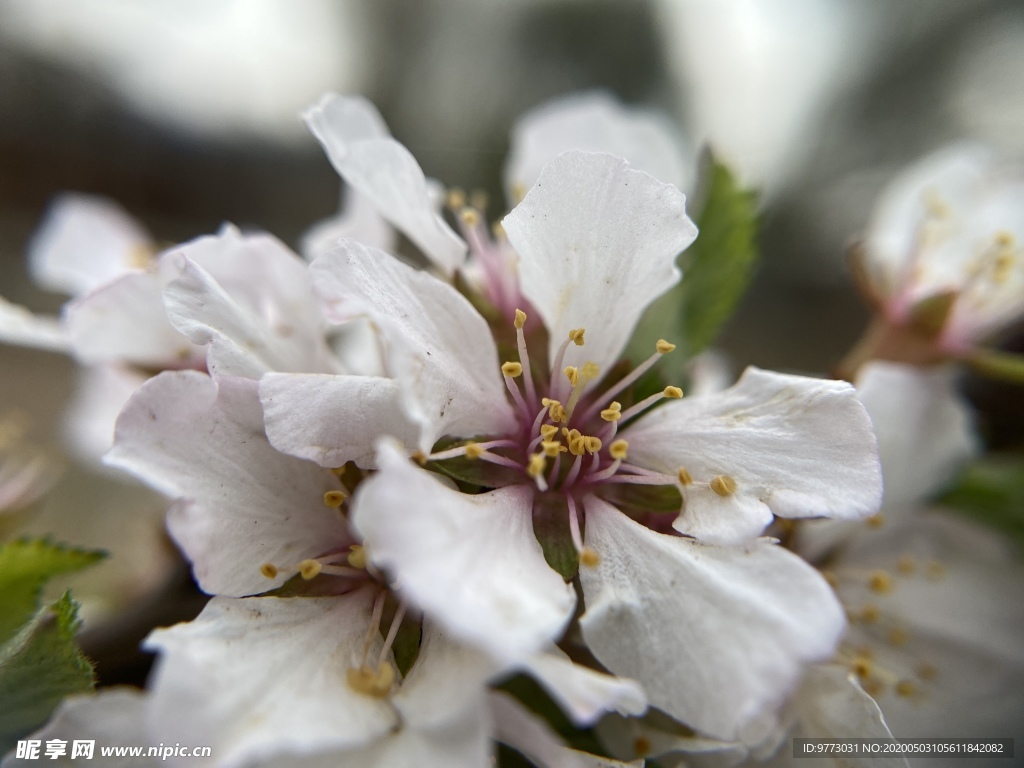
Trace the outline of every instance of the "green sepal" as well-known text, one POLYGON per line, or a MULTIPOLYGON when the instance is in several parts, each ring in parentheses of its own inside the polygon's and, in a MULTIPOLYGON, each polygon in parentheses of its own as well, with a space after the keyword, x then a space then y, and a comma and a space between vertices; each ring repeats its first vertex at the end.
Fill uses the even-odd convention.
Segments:
POLYGON ((629 346, 629 357, 638 362, 652 354, 657 339, 664 338, 681 348, 658 365, 667 379, 678 376, 687 360, 712 344, 723 326, 732 315, 753 276, 758 257, 757 238, 757 196, 753 191, 742 188, 729 168, 707 151, 703 159, 700 185, 704 202, 695 218, 699 233, 695 242, 676 260, 683 271, 682 281, 650 306, 643 316, 629 346))
POLYGON ((72 548, 56 544, 47 539, 29 539, 25 538, 0 544, 0 645, 10 639, 39 609, 39 601, 46 583, 52 577, 81 570, 98 562, 106 556, 104 551, 72 548))
POLYGON ((1013 537, 1020 545, 1024 547, 1024 457, 991 455, 972 463, 963 471, 954 487, 938 500, 940 504, 972 519, 995 528, 1013 537))
POLYGON ((1024 385, 1024 356, 1011 353, 982 349, 974 349, 965 359, 974 370, 987 377, 1024 385))
POLYGON ((576 574, 579 564, 579 555, 572 540, 568 509, 563 498, 541 495, 534 501, 533 516, 533 528, 536 537, 541 546, 546 562, 554 570, 566 581, 570 581, 576 574))
POLYGON ((671 514, 678 515, 682 509, 682 497, 678 487, 674 484, 656 485, 610 484, 602 492, 602 497, 611 504, 632 517, 637 518, 646 513, 671 514))
POLYGON ((958 291, 947 291, 930 296, 915 303, 910 310, 909 325, 925 337, 931 339, 938 337, 944 329, 956 302, 960 295, 958 291))
POLYGON ((44 607, 10 639, 0 647, 0 755, 14 746, 17 740, 43 725, 66 695, 92 690, 95 683, 93 667, 75 645, 75 636, 78 628, 77 607, 68 593, 52 604, 44 607))

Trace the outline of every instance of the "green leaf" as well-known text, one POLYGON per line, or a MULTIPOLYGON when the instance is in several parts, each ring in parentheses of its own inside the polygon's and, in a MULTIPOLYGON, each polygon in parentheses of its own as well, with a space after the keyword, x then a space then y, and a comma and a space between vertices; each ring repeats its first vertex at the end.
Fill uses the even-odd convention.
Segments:
POLYGON ((576 574, 579 564, 579 555, 573 542, 570 528, 568 508, 563 498, 546 495, 540 495, 535 499, 533 511, 533 529, 548 565, 567 581, 571 580, 576 574))
POLYGON ((699 234, 693 245, 680 255, 678 262, 683 271, 683 281, 649 307, 642 319, 630 345, 629 355, 639 362, 653 353, 655 342, 661 337, 679 345, 682 354, 671 355, 665 362, 672 366, 671 375, 677 375, 686 360, 710 346, 735 309, 752 278, 758 255, 756 240, 757 232, 756 193, 741 188, 729 168, 707 153, 701 186, 705 190, 704 203, 696 217, 699 234))
POLYGON ((1020 545, 1024 546, 1024 457, 991 455, 972 464, 962 473, 955 486, 939 500, 941 504, 977 521, 994 527, 1015 538, 1020 545))
POLYGON ((0 544, 0 643, 6 642, 36 613, 44 586, 49 579, 55 576, 80 570, 97 562, 107 555, 103 551, 76 549, 62 546, 45 539, 24 539, 0 544))
POLYGON ((41 726, 66 695, 90 690, 94 685, 94 673, 91 665, 75 645, 75 635, 78 628, 77 606, 66 592, 58 601, 39 610, 31 620, 0 648, 0 755, 15 746, 16 740, 41 726))
POLYGON ((1024 355, 1020 355, 990 350, 976 349, 965 360, 979 373, 990 378, 998 379, 1018 384, 1024 384, 1024 355))

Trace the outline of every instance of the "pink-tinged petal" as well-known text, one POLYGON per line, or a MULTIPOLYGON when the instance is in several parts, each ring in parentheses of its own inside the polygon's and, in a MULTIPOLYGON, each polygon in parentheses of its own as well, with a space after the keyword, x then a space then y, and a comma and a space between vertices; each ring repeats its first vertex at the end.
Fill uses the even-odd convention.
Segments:
POLYGON ((609 92, 593 91, 574 94, 549 101, 531 110, 517 120, 511 134, 511 147, 504 174, 506 192, 512 205, 534 185, 546 164, 563 152, 575 149, 590 152, 603 152, 625 159, 635 168, 682 189, 689 183, 688 162, 678 131, 666 116, 655 111, 622 104, 609 92))
POLYGON ((882 484, 876 442, 868 415, 849 383, 788 375, 748 368, 737 384, 721 393, 675 400, 653 410, 622 432, 629 443, 629 459, 637 465, 674 475, 683 466, 695 482, 683 487, 684 505, 675 529, 717 544, 737 544, 758 534, 757 527, 770 521, 770 514, 786 517, 862 518, 877 512, 881 504, 882 484), (735 490, 720 495, 711 485, 719 476, 734 480, 735 490))
POLYGON ((76 296, 85 294, 127 273, 144 268, 151 255, 152 242, 147 232, 117 204, 105 198, 81 194, 65 193, 56 198, 51 204, 29 247, 29 264, 34 280, 47 289, 76 296))
POLYGON ((399 382, 404 410, 422 429, 419 448, 428 453, 437 439, 444 434, 463 436, 502 433, 512 425, 514 419, 501 375, 496 346, 486 322, 465 298, 451 286, 426 273, 412 269, 390 255, 349 240, 314 262, 309 273, 328 320, 339 323, 364 315, 379 327, 388 344, 388 370, 399 382))
POLYGON ((649 702, 707 735, 734 741, 749 723, 779 704, 798 682, 804 664, 827 659, 834 651, 845 624, 843 610, 820 574, 792 553, 762 539, 744 548, 709 547, 685 538, 656 533, 636 523, 605 502, 591 495, 584 500, 586 514, 585 543, 599 555, 599 565, 579 569, 587 607, 580 623, 588 647, 611 673, 634 678, 644 686, 649 702))
POLYGON ((163 256, 161 266, 169 280, 163 299, 171 324, 197 344, 209 344, 207 357, 210 371, 216 375, 234 375, 257 378, 266 371, 308 372, 336 372, 339 365, 325 344, 325 321, 315 303, 305 262, 270 235, 244 235, 227 226, 219 235, 199 238, 163 256))
POLYGON ((502 222, 519 256, 522 293, 536 307, 549 330, 552 356, 573 328, 586 328, 586 347, 570 347, 576 357, 567 362, 593 361, 604 371, 617 359, 645 308, 680 279, 675 257, 695 240, 698 231, 685 212, 685 196, 674 187, 630 166, 624 160, 608 155, 571 151, 560 155, 548 165, 523 201, 502 222))
POLYGON ((605 674, 574 663, 555 645, 547 651, 533 656, 523 665, 525 670, 536 678, 579 727, 589 727, 604 715, 612 711, 627 715, 641 715, 647 710, 647 702, 642 688, 636 681, 605 674))
POLYGON ((259 572, 265 562, 286 567, 343 547, 349 542, 343 520, 323 502, 325 492, 341 488, 332 472, 274 450, 265 437, 256 381, 226 377, 215 382, 205 375, 190 371, 163 373, 147 381, 129 401, 117 422, 114 445, 105 462, 128 471, 164 494, 184 500, 169 512, 167 528, 192 562, 200 587, 209 593, 236 596, 260 593, 278 586, 292 574, 284 571, 271 580, 259 572))
POLYGON ((78 368, 76 386, 65 420, 65 433, 70 446, 78 458, 90 464, 100 465, 103 456, 112 446, 116 421, 124 406, 132 395, 147 379, 148 375, 137 369, 112 365, 96 365, 78 368))
POLYGON ((86 364, 118 362, 153 368, 173 368, 188 367, 203 359, 204 351, 192 343, 172 326, 167 317, 162 300, 163 278, 155 270, 127 274, 66 305, 64 317, 76 358, 86 364))
POLYGON ((506 663, 520 662, 558 638, 571 617, 576 600, 573 590, 547 564, 532 529, 532 489, 527 485, 510 486, 480 495, 465 494, 445 486, 430 473, 412 464, 395 444, 383 441, 378 451, 379 472, 358 487, 351 518, 375 563, 391 572, 414 602, 460 640, 484 649, 506 663))
POLYGON ((329 94, 304 114, 307 125, 324 148, 333 166, 347 183, 374 206, 378 213, 406 235, 447 275, 462 265, 467 251, 467 245, 445 222, 434 205, 427 181, 418 163, 405 147, 390 136, 375 108, 364 99, 329 94))
POLYGON ((343 238, 350 238, 376 248, 390 252, 395 250, 398 240, 398 234, 365 196, 350 188, 345 194, 343 207, 340 213, 333 217, 318 222, 303 234, 300 251, 306 260, 311 261, 337 245, 338 241, 343 238))
POLYGON ((278 450, 329 467, 339 467, 352 460, 361 467, 372 468, 375 462, 375 443, 383 435, 395 437, 405 445, 416 446, 419 430, 406 419, 400 407, 398 383, 391 379, 365 376, 337 376, 325 374, 284 374, 270 373, 261 378, 259 388, 269 442, 278 450))
MULTIPOLYGON (((369 629, 374 591, 365 589, 341 597, 212 599, 196 620, 152 632, 144 646, 161 654, 151 687, 152 698, 147 719, 149 729, 165 743, 210 745, 219 766, 238 766, 283 753, 302 755, 334 748, 356 748, 384 735, 396 725, 396 715, 388 701, 357 692, 347 684, 347 672, 362 665, 363 645, 369 629)), ((370 652, 375 659, 381 645, 379 636, 370 652)))
POLYGON ((0 297, 0 343, 23 346, 57 352, 66 352, 71 347, 67 332, 56 318, 36 315, 26 308, 11 303, 0 297))

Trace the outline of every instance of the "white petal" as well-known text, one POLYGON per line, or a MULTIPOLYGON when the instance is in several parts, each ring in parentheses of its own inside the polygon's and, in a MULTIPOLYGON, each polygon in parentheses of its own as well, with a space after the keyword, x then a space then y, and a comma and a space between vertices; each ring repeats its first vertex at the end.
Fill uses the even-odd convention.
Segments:
POLYGON ((389 345, 388 365, 401 386, 403 405, 410 418, 422 427, 419 449, 427 453, 442 434, 461 436, 504 433, 514 421, 501 376, 495 343, 485 321, 462 295, 449 285, 424 272, 414 270, 389 255, 350 240, 320 258, 310 267, 314 288, 330 321, 343 322, 357 316, 367 316, 378 326, 389 345))
POLYGON ((536 678, 569 715, 578 726, 585 727, 592 725, 605 713, 613 711, 628 715, 641 715, 647 710, 647 703, 642 687, 634 680, 607 675, 574 663, 556 645, 547 651, 532 657, 523 665, 525 669, 536 678))
POLYGON ((125 362, 144 367, 161 368, 187 367, 203 359, 203 350, 195 346, 172 326, 167 318, 162 301, 163 279, 155 270, 127 274, 66 305, 64 317, 76 357, 83 363, 125 362))
POLYGON ((763 540, 744 548, 707 547, 684 538, 656 533, 638 524, 593 495, 584 500, 586 515, 585 542, 601 556, 598 566, 579 570, 587 607, 580 623, 586 642, 600 662, 614 674, 635 678, 644 686, 649 702, 705 734, 734 741, 743 727, 762 713, 777 705, 798 680, 803 664, 830 657, 845 624, 842 608, 818 572, 792 553, 763 540))
POLYGON ((350 188, 346 193, 344 206, 340 213, 330 218, 318 222, 303 234, 301 244, 301 253, 309 262, 336 245, 341 238, 350 238, 379 249, 391 252, 395 250, 398 239, 397 233, 377 211, 366 197, 350 188))
POLYGON ((495 723, 495 735, 497 739, 519 752, 540 768, 643 768, 643 760, 625 763, 569 749, 551 729, 545 721, 528 710, 513 697, 503 692, 492 692, 489 697, 490 710, 495 723))
POLYGON ((26 308, 11 303, 0 297, 0 343, 31 347, 56 352, 68 351, 70 344, 67 333, 56 318, 36 315, 26 308))
POLYGON ((390 570, 418 606, 441 623, 457 638, 485 649, 503 661, 519 662, 559 638, 576 604, 574 591, 547 564, 532 529, 532 489, 527 485, 511 486, 480 495, 465 494, 444 486, 429 473, 413 465, 395 445, 384 442, 378 452, 379 472, 358 487, 351 521, 362 536, 373 561, 390 570))
MULTIPOLYGON (((161 652, 153 684, 148 726, 164 742, 210 745, 218 765, 236 766, 284 752, 309 754, 326 749, 359 747, 386 733, 397 723, 389 702, 353 690, 345 680, 348 670, 361 664, 363 646, 369 627, 373 593, 370 589, 338 597, 310 598, 213 598, 196 620, 152 632, 144 647, 161 652)), ((379 637, 370 653, 379 653, 379 637)))
POLYGON ((851 386, 843 382, 788 375, 748 368, 736 385, 718 394, 672 401, 650 412, 622 433, 629 442, 630 460, 638 465, 674 475, 684 466, 696 482, 684 488, 684 511, 673 525, 679 530, 713 543, 737 543, 756 535, 756 529, 770 520, 770 513, 784 517, 825 516, 844 519, 864 517, 877 511, 881 503, 881 479, 876 444, 869 418, 851 386), (707 486, 716 476, 729 476, 736 481, 736 493, 721 497, 707 486))
POLYGON ((138 270, 149 256, 152 244, 148 233, 115 202, 101 197, 66 192, 56 198, 50 206, 29 247, 29 264, 34 280, 47 289, 76 296, 84 294, 129 272, 138 270))
POLYGON ((427 182, 419 165, 406 148, 387 134, 387 130, 375 109, 365 99, 328 95, 304 114, 307 125, 323 146, 332 164, 345 181, 376 208, 377 212, 405 234, 447 275, 463 264, 467 250, 466 244, 445 222, 435 210, 427 182))
POLYGON ((325 467, 339 467, 352 460, 363 468, 374 467, 375 442, 384 435, 398 438, 404 445, 415 446, 419 431, 404 416, 399 406, 398 384, 394 380, 379 377, 339 376, 324 374, 282 374, 270 373, 261 378, 259 388, 269 442, 280 451, 313 461, 325 467))
POLYGON ((111 365, 96 365, 78 368, 74 394, 65 419, 65 432, 69 443, 78 458, 90 464, 99 465, 103 456, 112 447, 116 419, 132 394, 147 380, 148 376, 137 369, 111 365))
POLYGON ((685 213, 685 197, 674 186, 662 183, 613 156, 572 151, 564 153, 548 164, 527 197, 502 221, 510 241, 519 254, 522 292, 540 313, 550 333, 552 356, 573 328, 586 328, 586 347, 577 353, 580 360, 594 361, 604 372, 618 357, 646 306, 680 280, 675 257, 696 239, 697 229, 685 213))
POLYGON ((71 760, 75 740, 94 742, 92 759, 105 768, 153 768, 162 764, 159 757, 100 757, 100 746, 155 745, 152 735, 146 730, 143 714, 146 701, 141 691, 133 688, 119 687, 105 689, 98 693, 72 696, 65 699, 47 724, 29 738, 41 741, 39 758, 33 759, 17 759, 13 751, 2 761, 3 768, 23 768, 27 766, 38 766, 45 757, 46 741, 56 739, 66 741, 66 756, 56 764, 75 765, 88 759, 80 755, 71 760))
POLYGON ((226 377, 216 383, 205 375, 193 372, 167 372, 150 379, 131 399, 117 422, 114 446, 105 458, 108 464, 125 469, 169 496, 185 499, 186 503, 175 505, 168 517, 168 529, 190 559, 201 588, 210 593, 237 596, 262 592, 281 585, 291 574, 282 573, 273 579, 264 578, 259 569, 265 562, 285 567, 342 547, 348 543, 344 522, 322 502, 325 491, 341 488, 332 472, 274 450, 265 438, 256 381, 226 377))
POLYGON ((196 344, 210 344, 207 357, 210 371, 216 375, 237 375, 257 378, 266 371, 333 372, 339 367, 325 342, 325 321, 315 304, 305 262, 270 235, 243 235, 228 226, 218 236, 198 238, 163 256, 160 266, 171 279, 163 294, 169 320, 196 344))
POLYGON ((603 152, 623 158, 635 168, 682 189, 689 182, 686 157, 679 134, 667 117, 655 111, 623 105, 612 94, 602 91, 574 94, 549 101, 531 110, 518 119, 512 131, 510 152, 505 169, 505 186, 509 201, 515 202, 515 191, 527 192, 540 176, 544 166, 563 152, 575 149, 591 152, 603 152))
POLYGON ((885 483, 885 506, 888 512, 900 506, 921 502, 950 483, 964 463, 979 451, 980 445, 974 432, 972 413, 955 390, 954 371, 950 368, 928 369, 874 361, 860 370, 857 383, 859 397, 872 419, 877 437, 885 483))

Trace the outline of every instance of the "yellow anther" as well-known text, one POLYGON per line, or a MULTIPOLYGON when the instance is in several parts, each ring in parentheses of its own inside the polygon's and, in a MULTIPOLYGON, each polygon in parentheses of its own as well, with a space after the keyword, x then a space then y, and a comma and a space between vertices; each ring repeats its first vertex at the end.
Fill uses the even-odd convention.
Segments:
POLYGON ((390 691, 395 679, 394 669, 386 662, 379 665, 376 670, 366 666, 359 668, 351 668, 347 671, 346 678, 349 687, 358 692, 376 698, 384 698, 390 691))
POLYGON ((634 741, 634 752, 637 758, 642 758, 647 756, 652 750, 652 745, 649 739, 643 736, 637 736, 634 741))
POLYGON ((720 475, 712 479, 710 483, 711 489, 718 495, 724 497, 729 496, 735 493, 737 489, 737 483, 733 477, 725 475, 720 475))
POLYGON ((477 443, 471 443, 473 442, 465 444, 465 454, 467 458, 472 460, 480 458, 485 453, 485 449, 477 443))
POLYGON ((897 567, 900 573, 904 575, 911 575, 916 569, 916 563, 914 558, 909 554, 904 554, 898 559, 897 567))
POLYGON ((601 560, 600 556, 597 551, 590 547, 584 547, 580 553, 579 558, 580 563, 584 566, 591 568, 595 567, 600 564, 601 560))
POLYGON ((562 435, 570 442, 579 438, 583 434, 577 429, 570 429, 566 427, 562 427, 562 435))
POLYGON ((609 447, 609 453, 615 460, 623 460, 627 457, 628 447, 628 442, 622 438, 617 440, 613 441, 609 447))
POLYGON ((871 528, 876 529, 881 527, 884 523, 884 516, 880 513, 879 513, 867 518, 865 522, 871 528))
POLYGON ((880 610, 875 604, 866 604, 861 611, 860 619, 866 623, 871 624, 876 623, 880 616, 880 610))
POLYGON ((897 682, 895 689, 898 696, 906 698, 907 697, 911 697, 915 695, 917 691, 917 686, 913 681, 905 679, 897 682))
POLYGON ((354 568, 361 569, 365 569, 367 565, 367 560, 366 551, 364 547, 360 545, 351 545, 347 559, 348 565, 354 568))
POLYGON ((621 404, 617 401, 612 401, 608 407, 600 412, 600 415, 603 420, 610 422, 617 421, 621 416, 621 404))
POLYGON ((558 433, 559 429, 556 425, 548 424, 540 426, 540 435, 545 441, 549 441, 558 433))
POLYGON ((495 239, 500 240, 506 239, 506 233, 503 226, 500 221, 495 221, 491 227, 492 233, 495 239))
POLYGON ((838 579, 836 575, 833 571, 829 570, 822 570, 821 573, 822 576, 829 585, 831 587, 834 589, 838 586, 838 579))
POLYGON ((663 391, 663 395, 667 398, 678 399, 683 397, 683 392, 681 388, 674 386, 667 386, 663 391))
POLYGON ((1015 243, 1015 238, 1012 232, 1001 230, 995 234, 995 244, 1001 248, 1011 248, 1015 243))
POLYGON ((672 352, 677 346, 663 339, 659 339, 656 344, 656 351, 661 354, 666 354, 672 352))
POLYGON ((560 404, 552 405, 549 411, 551 418, 555 421, 564 424, 568 422, 568 415, 564 407, 560 404))
POLYGON ((470 202, 471 206, 479 211, 483 211, 487 208, 489 201, 489 195, 485 190, 477 189, 470 192, 470 202))
POLYGON ((878 569, 873 571, 869 574, 868 581, 868 585, 869 589, 877 594, 886 594, 892 591, 893 587, 892 579, 888 572, 878 569))
POLYGON ((884 692, 885 688, 884 684, 877 679, 861 680, 861 686, 868 695, 874 698, 877 698, 884 692))
POLYGON ((890 645, 897 648, 902 647, 908 642, 910 637, 909 633, 905 628, 899 627, 895 627, 890 630, 887 638, 890 645))
POLYGON ((542 474, 546 467, 546 459, 544 453, 537 453, 531 455, 526 469, 527 475, 533 478, 537 478, 542 474))
POLYGON ((509 362, 502 363, 501 370, 504 376, 515 378, 523 374, 523 366, 518 362, 509 361, 509 362))
POLYGON ((853 659, 851 663, 851 670, 861 679, 867 678, 871 673, 873 668, 871 662, 867 657, 859 656, 853 659))
POLYGON ((312 559, 308 559, 302 561, 299 565, 299 572, 303 579, 309 580, 320 574, 323 566, 317 561, 312 559))
POLYGON ((595 436, 586 436, 583 438, 584 442, 584 447, 589 454, 594 454, 599 452, 603 445, 601 440, 595 436))
POLYGON ((550 457, 556 457, 559 453, 567 451, 566 447, 557 441, 541 441, 541 447, 545 456, 550 457))
POLYGON ((582 366, 581 373, 584 379, 584 383, 594 379, 600 374, 600 368, 595 362, 588 361, 582 366))
POLYGON ((917 676, 923 680, 929 681, 934 679, 938 674, 938 669, 930 663, 925 662, 918 665, 915 671, 916 671, 917 676))
POLYGON ((555 404, 559 404, 559 401, 551 399, 546 397, 542 397, 541 402, 543 406, 548 407, 555 404))
POLYGON ((518 329, 522 329, 525 325, 527 318, 526 313, 520 309, 516 308, 515 312, 514 327, 518 329))
POLYGON ((346 495, 343 491, 337 490, 332 490, 325 493, 323 499, 325 505, 335 509, 340 508, 346 499, 346 495))
POLYGON ((474 227, 480 222, 480 215, 478 211, 470 207, 464 207, 459 214, 460 218, 467 227, 474 227))
POLYGON ((945 567, 941 562, 933 560, 928 563, 926 571, 927 577, 932 580, 940 580, 945 574, 945 567))
POLYGON ((585 439, 582 435, 578 437, 570 440, 568 445, 570 453, 576 456, 582 456, 585 451, 585 439))
POLYGON ((155 255, 153 249, 148 245, 144 243, 140 243, 133 246, 128 253, 128 265, 133 268, 144 269, 152 264, 155 255))
POLYGON ((925 191, 923 197, 923 201, 927 209, 928 214, 934 218, 943 219, 949 217, 951 211, 948 205, 934 188, 925 191))
POLYGON ((694 481, 692 476, 685 467, 680 467, 677 473, 677 477, 680 484, 685 486, 693 484, 694 481))
POLYGON ((585 328, 580 328, 576 329, 571 329, 568 334, 568 338, 577 346, 582 346, 586 343, 584 338, 585 328))
POLYGON ((276 578, 279 572, 277 567, 270 563, 265 563, 260 567, 260 571, 263 576, 270 579, 276 578))
POLYGON ((514 204, 518 205, 524 198, 526 193, 526 189, 522 183, 513 183, 510 190, 514 204))
POLYGON ((564 374, 568 379, 571 385, 571 386, 575 387, 578 381, 579 375, 578 369, 574 366, 567 366, 563 371, 564 374))
POLYGON ((453 187, 446 193, 446 203, 447 207, 454 211, 458 211, 464 208, 466 203, 466 199, 464 191, 461 188, 453 187))
POLYGON ((426 464, 428 460, 427 456, 422 451, 417 449, 418 450, 413 451, 409 458, 415 461, 422 466, 426 464))

